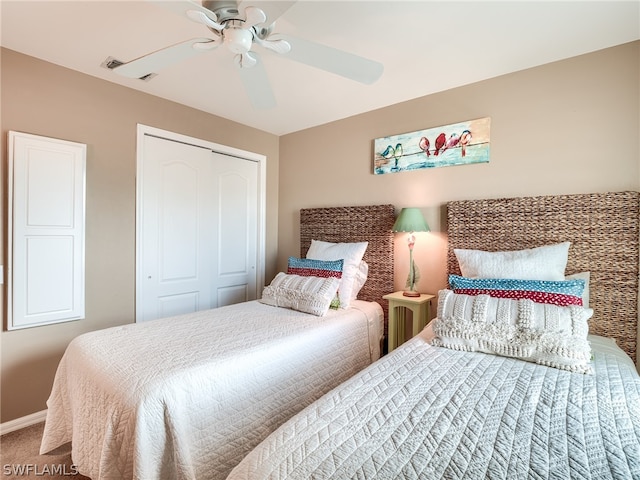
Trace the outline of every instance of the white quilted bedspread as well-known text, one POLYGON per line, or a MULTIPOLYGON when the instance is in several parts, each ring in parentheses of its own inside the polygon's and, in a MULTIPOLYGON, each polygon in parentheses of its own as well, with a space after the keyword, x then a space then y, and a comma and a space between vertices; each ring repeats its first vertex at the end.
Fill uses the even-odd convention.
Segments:
POLYGON ((620 361, 605 350, 595 350, 595 375, 578 374, 489 354, 454 351, 429 345, 425 331, 319 400, 286 423, 245 458, 230 475, 229 480, 250 479, 434 479, 605 479, 640 480, 640 379, 630 359, 620 361))
POLYGON ((223 479, 242 457, 284 421, 326 392, 368 365, 379 356, 382 310, 378 304, 358 301, 350 310, 330 311, 324 318, 270 306, 255 301, 182 316, 96 331, 79 336, 70 343, 59 365, 50 397, 41 454, 72 441, 72 459, 79 472, 94 479, 223 479))

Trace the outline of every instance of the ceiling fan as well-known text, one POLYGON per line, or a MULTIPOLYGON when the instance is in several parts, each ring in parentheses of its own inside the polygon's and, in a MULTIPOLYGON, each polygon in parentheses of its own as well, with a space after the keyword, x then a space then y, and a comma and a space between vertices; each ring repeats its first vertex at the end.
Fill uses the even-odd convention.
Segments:
POLYGON ((209 28, 210 37, 195 38, 161 49, 128 62, 110 61, 105 65, 118 74, 132 78, 145 78, 170 65, 224 46, 234 54, 235 63, 252 105, 256 108, 262 109, 274 107, 276 102, 258 49, 279 54, 291 60, 324 70, 364 84, 372 84, 382 75, 383 67, 381 63, 341 50, 307 40, 273 33, 275 21, 293 5, 296 1, 259 1, 260 7, 238 5, 234 0, 203 0, 201 4, 188 0, 175 1, 147 0, 209 28))

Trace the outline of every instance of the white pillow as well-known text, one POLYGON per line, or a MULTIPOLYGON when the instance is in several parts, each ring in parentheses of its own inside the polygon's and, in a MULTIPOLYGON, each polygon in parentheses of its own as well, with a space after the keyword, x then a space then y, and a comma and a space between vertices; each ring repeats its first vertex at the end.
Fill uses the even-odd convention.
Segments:
POLYGON ((474 278, 514 279, 527 280, 564 280, 570 242, 563 243, 516 251, 492 252, 464 249, 454 249, 463 277, 474 278))
POLYGON ((364 285, 368 277, 368 265, 363 259, 360 263, 355 276, 352 293, 351 294, 351 300, 357 299, 359 292, 364 285))
POLYGON ((473 296, 455 293, 450 290, 440 290, 438 300, 438 311, 433 327, 435 337, 432 341, 433 345, 460 350, 482 352, 520 359, 560 369, 581 373, 591 373, 591 349, 587 339, 588 331, 588 320, 593 314, 593 310, 579 306, 561 306, 537 303, 527 299, 516 300, 482 295, 473 296))
POLYGON ((280 272, 263 291, 261 302, 269 305, 288 308, 323 317, 328 311, 339 286, 339 279, 334 277, 326 277, 302 276, 280 272))
POLYGON ((636 367, 633 361, 617 344, 616 340, 612 338, 589 334, 587 338, 590 344, 593 354, 594 359, 599 355, 607 354, 615 357, 620 363, 624 363, 628 365, 635 371, 636 367))
POLYGON ((581 298, 582 296, 583 307, 589 307, 589 298, 590 300, 589 290, 590 272, 581 272, 575 274, 567 275, 565 279, 566 280, 581 279, 585 281, 585 285, 581 298))
POLYGON ((340 243, 336 243, 314 240, 312 241, 305 258, 321 260, 337 260, 344 259, 343 272, 338 291, 341 308, 347 308, 350 304, 356 276, 359 267, 369 242, 340 243))

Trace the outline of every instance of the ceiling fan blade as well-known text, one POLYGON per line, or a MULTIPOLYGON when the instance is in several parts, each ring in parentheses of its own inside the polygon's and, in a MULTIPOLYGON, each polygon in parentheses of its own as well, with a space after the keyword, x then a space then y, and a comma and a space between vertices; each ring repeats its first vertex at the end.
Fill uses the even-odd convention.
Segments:
POLYGON ((191 0, 172 0, 168 1, 164 0, 147 0, 147 2, 154 4, 180 16, 190 18, 187 12, 200 12, 205 15, 213 22, 217 22, 218 20, 215 13, 201 5, 200 2, 195 2, 191 0))
POLYGON ((291 51, 282 57, 327 71, 364 84, 371 84, 378 80, 383 73, 384 67, 381 63, 338 49, 295 37, 277 34, 271 36, 267 39, 285 39, 291 46, 291 51))
POLYGON ((238 68, 241 79, 251 103, 255 109, 263 110, 272 108, 276 106, 276 102, 266 70, 264 68, 262 61, 257 53, 251 51, 251 54, 257 61, 255 65, 250 68, 238 68))
POLYGON ((265 25, 270 25, 286 12, 290 7, 297 3, 295 0, 268 0, 256 2, 255 0, 249 0, 245 1, 239 2, 238 9, 245 9, 254 5, 259 5, 259 8, 265 13, 266 17, 265 25))
POLYGON ((152 73, 156 72, 168 66, 179 62, 200 54, 208 50, 207 48, 203 48, 200 44, 218 43, 219 39, 214 40, 209 38, 195 38, 184 42, 179 43, 138 58, 114 68, 113 71, 123 76, 133 78, 140 78, 152 73))
POLYGON ((169 1, 163 0, 147 0, 147 2, 154 4, 176 14, 206 25, 212 26, 211 22, 216 30, 221 30, 223 26, 217 23, 218 19, 212 11, 200 5, 200 2, 195 2, 191 0, 173 0, 169 1), (203 20, 201 15, 206 16, 208 20, 203 20), (195 12, 190 15, 189 12, 195 12))

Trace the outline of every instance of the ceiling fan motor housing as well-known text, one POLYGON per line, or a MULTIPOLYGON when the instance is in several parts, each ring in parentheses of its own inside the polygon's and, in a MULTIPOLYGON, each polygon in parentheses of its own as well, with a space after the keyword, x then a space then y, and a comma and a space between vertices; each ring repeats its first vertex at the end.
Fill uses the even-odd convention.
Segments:
POLYGON ((235 0, 202 0, 202 6, 207 9, 215 13, 217 18, 218 22, 222 23, 230 19, 239 18, 239 11, 235 0))

